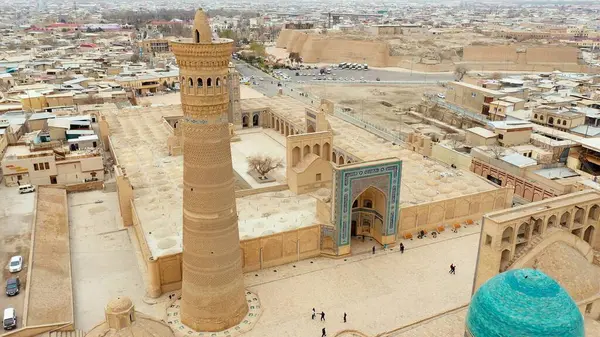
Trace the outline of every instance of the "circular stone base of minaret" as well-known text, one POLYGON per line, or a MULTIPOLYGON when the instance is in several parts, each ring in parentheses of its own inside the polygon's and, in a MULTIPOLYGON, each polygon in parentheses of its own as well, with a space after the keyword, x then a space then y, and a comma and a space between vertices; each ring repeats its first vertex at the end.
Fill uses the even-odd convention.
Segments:
POLYGON ((177 298, 167 309, 167 323, 174 332, 175 336, 180 337, 186 336, 187 337, 234 337, 239 336, 251 330, 257 322, 262 310, 258 296, 252 292, 246 291, 246 298, 249 310, 247 314, 239 324, 223 331, 215 332, 199 332, 192 329, 183 324, 180 319, 180 307, 181 297, 177 298))

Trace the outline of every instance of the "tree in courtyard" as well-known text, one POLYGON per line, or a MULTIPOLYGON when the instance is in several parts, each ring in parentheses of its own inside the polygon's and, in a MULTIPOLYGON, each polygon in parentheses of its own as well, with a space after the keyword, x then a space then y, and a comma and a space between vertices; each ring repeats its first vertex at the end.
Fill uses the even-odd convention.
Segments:
POLYGON ((276 158, 266 155, 254 155, 247 158, 249 170, 253 170, 259 174, 259 179, 267 179, 266 175, 273 170, 283 167, 282 159, 276 158))
POLYGON ((496 72, 494 72, 491 76, 492 79, 497 80, 501 79, 502 77, 502 75, 500 73, 496 72))
POLYGON ((495 159, 499 159, 504 155, 505 151, 506 150, 502 147, 498 145, 492 145, 488 147, 489 151, 491 152, 495 159))
POLYGON ((454 74, 457 81, 461 81, 464 77, 468 71, 468 70, 465 66, 461 65, 460 65, 455 68, 454 74))

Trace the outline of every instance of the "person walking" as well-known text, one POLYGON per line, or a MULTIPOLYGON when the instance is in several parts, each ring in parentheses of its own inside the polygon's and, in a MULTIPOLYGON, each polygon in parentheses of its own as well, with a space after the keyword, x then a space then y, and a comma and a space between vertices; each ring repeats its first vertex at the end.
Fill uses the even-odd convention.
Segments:
POLYGON ((316 316, 316 312, 314 307, 312 310, 312 317, 311 315, 312 319, 313 320, 314 320, 316 316))
POLYGON ((452 274, 453 272, 454 266, 452 263, 450 266, 449 274, 452 274))
POLYGON ((375 254, 375 249, 376 249, 374 245, 372 248, 372 254, 375 254))
POLYGON ((325 321, 325 313, 323 312, 321 312, 321 316, 320 320, 323 321, 325 321))
POLYGON ((324 328, 322 328, 322 336, 320 337, 326 337, 327 336, 326 333, 326 329, 324 328))
POLYGON ((344 311, 343 320, 345 324, 347 321, 347 315, 344 311))
POLYGON ((405 248, 403 244, 401 242, 400 245, 400 251, 402 255, 403 253, 405 248))
POLYGON ((452 267, 452 274, 454 274, 455 276, 456 272, 456 267, 454 264, 452 267))

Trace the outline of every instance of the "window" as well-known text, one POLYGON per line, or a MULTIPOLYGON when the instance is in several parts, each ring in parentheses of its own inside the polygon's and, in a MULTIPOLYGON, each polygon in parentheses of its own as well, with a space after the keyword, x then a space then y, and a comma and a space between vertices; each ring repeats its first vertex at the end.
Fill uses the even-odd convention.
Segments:
POLYGON ((492 237, 491 236, 486 234, 486 236, 485 245, 489 245, 487 246, 491 245, 492 241, 492 237))
POLYGON ((321 181, 322 175, 321 177, 321 173, 317 173, 316 176, 316 181, 321 181))
POLYGON ((45 169, 48 170, 49 170, 50 166, 49 168, 49 164, 50 163, 46 162, 43 164, 45 165, 45 169))
POLYGON ((538 118, 538 114, 534 114, 534 119, 537 119, 538 118))
POLYGON ((471 95, 472 97, 476 97, 476 93, 474 92, 472 92, 471 95))
POLYGON ((368 208, 372 208, 373 206, 372 201, 367 199, 363 201, 363 207, 368 208))
POLYGON ((39 170, 38 164, 36 163, 34 163, 34 170, 37 171, 39 170))
POLYGON ((212 85, 212 80, 213 79, 209 78, 207 80, 207 87, 211 87, 212 85))
POLYGON ((563 124, 565 127, 567 123, 566 120, 563 120, 562 124, 563 124))
POLYGON ((498 138, 500 139, 503 139, 503 134, 498 134, 498 138))

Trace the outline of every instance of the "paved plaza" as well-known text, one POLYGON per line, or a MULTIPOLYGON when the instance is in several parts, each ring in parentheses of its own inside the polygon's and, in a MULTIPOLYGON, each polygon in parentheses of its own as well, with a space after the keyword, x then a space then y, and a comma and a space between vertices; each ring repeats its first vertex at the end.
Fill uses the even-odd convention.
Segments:
POLYGON ((474 226, 457 233, 447 232, 434 239, 404 241, 407 250, 401 255, 396 248, 385 251, 378 245, 376 254, 360 253, 345 259, 334 259, 320 258, 301 261, 297 263, 245 274, 246 288, 259 295, 263 310, 262 315, 254 329, 244 336, 257 336, 319 336, 322 328, 326 328, 329 336, 345 329, 354 329, 372 335, 392 330, 467 304, 470 300, 479 236, 479 226, 474 226), (311 311, 313 307, 326 313, 326 322, 311 321, 311 311), (449 275, 448 270, 451 263, 457 265, 457 275, 449 275), (348 322, 344 324, 342 318, 345 311, 348 316, 348 322))

